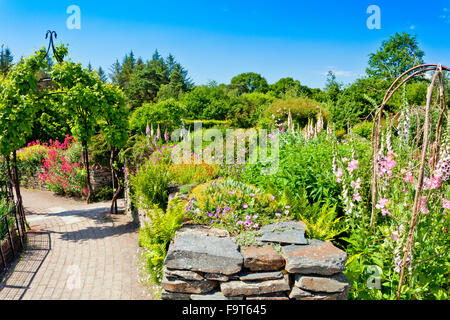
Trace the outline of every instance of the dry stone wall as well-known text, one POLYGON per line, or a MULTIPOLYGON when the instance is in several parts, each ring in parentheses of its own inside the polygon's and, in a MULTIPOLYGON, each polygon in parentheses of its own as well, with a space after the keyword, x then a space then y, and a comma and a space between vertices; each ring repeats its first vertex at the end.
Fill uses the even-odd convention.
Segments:
POLYGON ((285 300, 291 299, 302 300, 346 300, 350 286, 348 281, 343 273, 347 257, 346 253, 329 242, 305 238, 305 228, 303 223, 291 221, 273 224, 261 228, 261 235, 257 240, 255 245, 239 247, 226 231, 197 225, 184 225, 176 234, 170 245, 164 264, 164 274, 162 282, 162 300, 285 300))

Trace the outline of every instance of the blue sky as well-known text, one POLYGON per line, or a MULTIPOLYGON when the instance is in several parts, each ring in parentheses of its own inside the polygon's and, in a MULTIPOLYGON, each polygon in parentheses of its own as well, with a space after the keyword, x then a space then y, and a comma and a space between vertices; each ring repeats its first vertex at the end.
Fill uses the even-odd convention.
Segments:
POLYGON ((396 32, 408 32, 417 36, 421 47, 425 52, 425 61, 450 65, 450 0, 434 1, 414 1, 410 0, 382 1, 373 0, 335 1, 232 0, 226 1, 160 1, 106 1, 100 0, 80 1, 28 1, 0 0, 0 43, 8 46, 17 57, 29 54, 48 43, 44 38, 47 29, 55 30, 59 36, 56 42, 69 44, 70 57, 73 61, 100 66, 107 70, 116 58, 120 59, 132 49, 137 56, 149 59, 156 48, 164 57, 171 53, 188 69, 190 76, 196 84, 204 84, 211 80, 228 84, 232 77, 243 72, 260 72, 271 84, 282 77, 290 76, 309 86, 322 88, 325 84, 327 70, 334 70, 338 80, 347 83, 364 74, 369 53, 376 51, 384 39, 396 32), (69 30, 66 26, 67 15, 66 10, 69 5, 78 5, 81 11, 81 30, 69 30), (378 5, 381 10, 381 29, 367 29, 366 22, 370 15, 366 11, 370 5, 378 5))

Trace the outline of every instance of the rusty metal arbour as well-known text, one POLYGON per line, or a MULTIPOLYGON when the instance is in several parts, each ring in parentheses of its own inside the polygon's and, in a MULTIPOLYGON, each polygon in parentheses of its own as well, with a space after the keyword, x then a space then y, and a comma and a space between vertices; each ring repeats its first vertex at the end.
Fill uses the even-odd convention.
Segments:
POLYGON ((378 171, 378 162, 380 139, 381 124, 383 109, 395 93, 406 83, 413 78, 424 73, 434 71, 434 73, 427 91, 421 155, 419 167, 419 175, 416 183, 413 209, 403 256, 400 268, 400 278, 397 293, 397 299, 400 297, 406 264, 412 245, 420 208, 420 202, 422 195, 425 163, 429 145, 433 146, 429 156, 435 161, 432 163, 437 163, 439 155, 442 132, 443 121, 447 108, 444 87, 444 82, 443 71, 450 71, 450 68, 437 64, 421 64, 406 71, 393 82, 387 91, 380 106, 377 111, 374 118, 372 128, 372 172, 371 191, 372 209, 370 223, 371 228, 374 228, 377 197, 377 188, 379 184, 378 171), (439 119, 436 125, 436 130, 435 141, 431 144, 429 140, 429 133, 431 126, 430 110, 432 105, 433 93, 438 80, 439 97, 437 97, 437 101, 439 101, 441 112, 439 119))

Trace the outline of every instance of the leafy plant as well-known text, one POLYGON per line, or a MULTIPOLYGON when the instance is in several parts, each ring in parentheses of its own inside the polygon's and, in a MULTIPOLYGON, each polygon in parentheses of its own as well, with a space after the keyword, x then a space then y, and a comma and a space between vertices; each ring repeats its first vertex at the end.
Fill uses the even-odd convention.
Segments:
POLYGON ((167 252, 169 243, 173 238, 176 231, 181 227, 187 202, 181 199, 176 196, 170 201, 166 212, 156 206, 153 208, 146 211, 150 222, 141 228, 139 236, 139 245, 145 249, 145 253, 144 254, 147 260, 147 267, 153 281, 158 284, 162 281, 163 265, 167 252))
POLYGON ((313 238, 327 241, 337 239, 335 238, 345 232, 349 228, 344 226, 343 221, 343 217, 337 217, 336 204, 332 207, 327 203, 323 205, 317 202, 303 209, 305 213, 299 213, 300 219, 302 221, 306 224, 306 232, 309 238, 313 238))

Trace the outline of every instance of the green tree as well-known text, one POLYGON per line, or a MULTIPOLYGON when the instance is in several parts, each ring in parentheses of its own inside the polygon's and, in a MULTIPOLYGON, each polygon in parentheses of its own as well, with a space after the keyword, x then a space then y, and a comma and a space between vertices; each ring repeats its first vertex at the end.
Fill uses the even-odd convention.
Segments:
POLYGON ((233 89, 237 89, 241 93, 261 92, 266 93, 269 87, 266 79, 259 74, 251 72, 243 73, 233 77, 230 84, 233 89))
MULTIPOLYGON (((4 77, 0 78, 0 154, 6 157, 8 179, 15 189, 17 201, 21 204, 20 183, 17 167, 16 154, 16 150, 25 145, 32 132, 32 125, 42 102, 41 98, 45 93, 38 90, 39 75, 46 66, 45 58, 46 54, 45 48, 43 48, 28 58, 22 58, 19 63, 12 68, 4 77), (12 153, 12 171, 10 169, 10 157, 12 153)), ((64 56, 66 52, 65 48, 59 46, 58 50, 61 56, 64 56)))
POLYGON ((102 111, 99 123, 103 133, 103 135, 110 149, 110 166, 112 174, 112 182, 114 192, 111 205, 111 213, 117 213, 117 199, 122 189, 122 184, 119 177, 117 164, 115 162, 116 155, 126 143, 128 138, 128 118, 129 112, 125 105, 125 99, 121 89, 108 84, 103 86, 103 97, 101 109, 102 111), (117 184, 117 190, 115 187, 115 180, 117 184))
POLYGON ((407 70, 413 67, 424 63, 423 59, 424 53, 420 48, 416 37, 404 32, 400 34, 396 33, 387 40, 383 41, 378 51, 369 55, 368 67, 365 72, 371 77, 390 78, 395 78, 407 70))
POLYGON ((58 85, 60 91, 63 92, 62 97, 62 106, 70 115, 68 122, 73 135, 81 142, 83 150, 83 161, 86 169, 87 203, 91 201, 93 194, 90 178, 90 172, 88 150, 88 145, 92 136, 96 133, 97 120, 103 113, 102 107, 104 103, 104 96, 103 83, 95 72, 90 72, 86 69, 83 69, 80 63, 76 64, 72 62, 63 62, 54 66, 51 73, 54 83, 58 85))
POLYGON ((343 85, 341 83, 337 82, 335 74, 330 70, 327 75, 327 79, 325 88, 325 92, 329 100, 334 102, 337 101, 342 90, 343 85))
POLYGON ((9 48, 8 47, 4 48, 4 45, 1 46, 0 55, 0 75, 6 75, 7 72, 11 69, 13 60, 13 56, 9 48))
POLYGON ((102 67, 100 66, 97 71, 97 73, 99 77, 102 82, 106 83, 108 79, 107 80, 107 76, 102 67))

